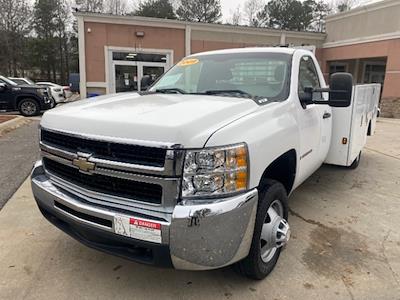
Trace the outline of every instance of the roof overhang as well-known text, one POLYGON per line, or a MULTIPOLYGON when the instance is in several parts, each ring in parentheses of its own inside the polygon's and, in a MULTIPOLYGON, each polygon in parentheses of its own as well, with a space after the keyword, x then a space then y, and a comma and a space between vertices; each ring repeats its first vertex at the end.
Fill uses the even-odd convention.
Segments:
POLYGON ((193 30, 199 30, 215 32, 239 33, 256 35, 277 36, 284 34, 288 37, 301 38, 306 39, 319 40, 323 41, 326 37, 325 33, 298 31, 290 31, 273 29, 261 27, 252 27, 236 25, 216 24, 196 22, 189 22, 176 20, 155 18, 134 16, 120 16, 108 14, 93 13, 79 12, 75 12, 74 15, 78 18, 82 18, 84 22, 90 22, 103 23, 127 25, 148 26, 153 27, 183 29, 189 27, 193 30))

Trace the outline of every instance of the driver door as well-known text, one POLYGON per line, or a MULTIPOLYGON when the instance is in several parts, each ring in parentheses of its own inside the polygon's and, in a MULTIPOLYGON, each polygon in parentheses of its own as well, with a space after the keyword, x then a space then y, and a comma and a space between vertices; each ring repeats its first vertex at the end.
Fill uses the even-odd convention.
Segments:
MULTIPOLYGON (((322 119, 321 109, 322 105, 310 104, 306 105, 301 102, 299 97, 298 102, 298 118, 300 141, 299 166, 300 164, 299 172, 300 178, 306 178, 312 174, 322 163, 320 156, 321 131, 322 119)), ((319 78, 312 57, 304 54, 300 59, 299 64, 298 87, 297 91, 299 96, 304 93, 304 88, 308 87, 317 88, 321 87, 319 78)), ((314 96, 314 100, 321 100, 323 95, 315 93, 314 96)))

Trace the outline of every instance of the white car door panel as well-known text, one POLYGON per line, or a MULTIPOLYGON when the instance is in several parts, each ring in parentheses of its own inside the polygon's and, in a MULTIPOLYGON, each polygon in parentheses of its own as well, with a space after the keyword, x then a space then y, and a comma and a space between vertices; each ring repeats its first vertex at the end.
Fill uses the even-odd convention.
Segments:
MULTIPOLYGON (((329 145, 329 141, 330 135, 328 138, 327 126, 324 126, 324 121, 323 116, 325 112, 325 105, 310 104, 306 105, 302 104, 298 97, 297 102, 298 107, 297 111, 297 115, 299 127, 300 142, 299 155, 299 178, 306 178, 312 174, 323 162, 323 152, 328 151, 329 145)), ((301 57, 296 59, 298 72, 297 91, 298 95, 304 92, 304 88, 307 87, 317 88, 321 87, 319 75, 316 67, 311 55, 302 55, 301 57)), ((322 95, 318 94, 314 94, 314 100, 322 100, 322 95)))

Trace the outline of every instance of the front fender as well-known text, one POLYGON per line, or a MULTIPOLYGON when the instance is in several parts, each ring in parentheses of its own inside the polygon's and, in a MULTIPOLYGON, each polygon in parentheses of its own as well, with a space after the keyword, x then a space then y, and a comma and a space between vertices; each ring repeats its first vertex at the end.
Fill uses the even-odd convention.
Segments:
MULTIPOLYGON (((211 136, 207 142, 206 146, 218 146, 242 142, 246 142, 248 146, 250 162, 250 173, 249 188, 253 188, 257 187, 266 168, 277 158, 291 149, 295 149, 298 156, 298 152, 300 140, 298 133, 298 127, 295 115, 295 106, 288 100, 288 101, 271 103, 264 106, 260 106, 260 109, 235 121, 220 129, 211 136)), ((299 157, 295 157, 298 162, 299 157)), ((295 167, 298 168, 298 163, 295 167)))

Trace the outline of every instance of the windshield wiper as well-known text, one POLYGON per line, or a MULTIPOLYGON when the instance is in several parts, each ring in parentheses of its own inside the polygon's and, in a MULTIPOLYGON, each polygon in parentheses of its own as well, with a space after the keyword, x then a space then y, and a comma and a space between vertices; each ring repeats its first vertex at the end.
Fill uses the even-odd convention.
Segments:
POLYGON ((155 92, 158 93, 174 93, 187 94, 186 91, 183 90, 178 88, 165 88, 163 89, 156 89, 155 92))
POLYGON ((220 89, 222 90, 207 90, 203 92, 197 93, 200 94, 212 95, 223 94, 230 94, 230 95, 234 94, 238 95, 238 94, 247 98, 253 99, 255 97, 249 93, 246 92, 238 89, 228 89, 224 90, 220 89))

